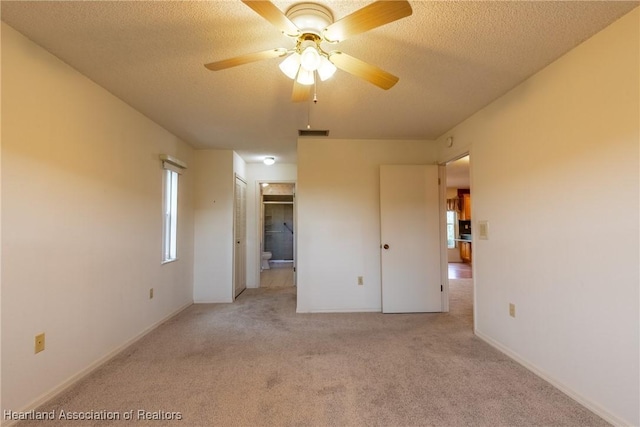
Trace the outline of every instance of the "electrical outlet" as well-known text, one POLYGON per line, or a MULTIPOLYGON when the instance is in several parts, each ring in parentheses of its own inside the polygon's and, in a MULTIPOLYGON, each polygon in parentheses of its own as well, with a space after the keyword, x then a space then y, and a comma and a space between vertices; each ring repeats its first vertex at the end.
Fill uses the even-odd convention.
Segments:
POLYGON ((154 288, 150 288, 149 293, 149 299, 153 299, 154 295, 154 288))
POLYGON ((510 316, 515 318, 516 317, 515 308, 515 304, 511 303, 509 305, 509 314, 510 316))
POLYGON ((45 335, 46 334, 42 333, 40 334, 35 336, 35 354, 40 353, 38 352, 44 351, 45 347, 45 335))
POLYGON ((358 276, 358 284, 359 286, 363 286, 364 285, 363 276, 358 276))

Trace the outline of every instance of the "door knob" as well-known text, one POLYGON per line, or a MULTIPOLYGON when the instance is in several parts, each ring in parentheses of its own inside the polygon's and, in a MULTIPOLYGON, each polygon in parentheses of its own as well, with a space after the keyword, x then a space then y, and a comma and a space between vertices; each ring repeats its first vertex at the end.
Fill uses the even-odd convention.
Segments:
POLYGON ((386 251, 387 250, 389 249, 389 245, 388 244, 384 244, 383 247, 386 251))

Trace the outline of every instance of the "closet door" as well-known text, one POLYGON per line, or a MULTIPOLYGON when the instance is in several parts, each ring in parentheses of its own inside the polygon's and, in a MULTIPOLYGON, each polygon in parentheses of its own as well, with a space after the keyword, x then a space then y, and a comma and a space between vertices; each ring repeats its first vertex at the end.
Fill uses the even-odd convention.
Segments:
POLYGON ((380 171, 381 243, 382 307, 383 313, 438 312, 442 311, 441 285, 439 197, 438 165, 381 165, 380 171))
POLYGON ((246 289, 246 190, 247 184, 240 177, 236 176, 235 183, 235 198, 234 203, 235 207, 234 224, 234 298, 238 296, 242 291, 246 289))

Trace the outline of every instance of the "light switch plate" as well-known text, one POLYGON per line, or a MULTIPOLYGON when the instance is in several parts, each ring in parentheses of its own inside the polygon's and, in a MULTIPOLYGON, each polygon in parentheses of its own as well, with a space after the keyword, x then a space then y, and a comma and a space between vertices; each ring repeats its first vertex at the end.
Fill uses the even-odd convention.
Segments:
POLYGON ((481 220, 483 221, 478 221, 478 235, 479 239, 486 240, 490 239, 489 238, 489 224, 487 220, 481 220))

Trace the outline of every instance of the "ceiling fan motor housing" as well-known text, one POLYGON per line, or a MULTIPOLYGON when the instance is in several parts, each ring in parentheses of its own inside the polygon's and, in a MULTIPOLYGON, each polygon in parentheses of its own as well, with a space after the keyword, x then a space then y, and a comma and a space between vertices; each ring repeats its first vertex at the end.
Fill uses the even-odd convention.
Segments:
POLYGON ((298 3, 289 8, 286 13, 286 17, 298 27, 302 34, 309 33, 322 37, 322 34, 325 28, 334 22, 333 15, 329 9, 321 5, 314 3, 298 3))

